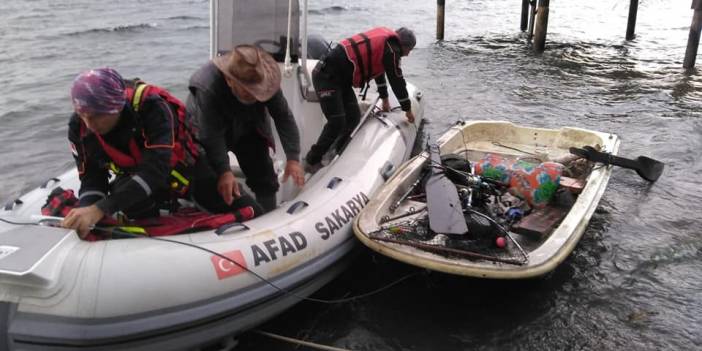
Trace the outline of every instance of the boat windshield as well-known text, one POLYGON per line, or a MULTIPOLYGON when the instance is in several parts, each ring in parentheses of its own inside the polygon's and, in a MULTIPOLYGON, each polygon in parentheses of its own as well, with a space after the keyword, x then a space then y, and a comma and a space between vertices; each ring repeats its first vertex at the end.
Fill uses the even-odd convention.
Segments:
MULTIPOLYGON (((217 55, 224 53, 241 44, 253 44, 258 45, 273 55, 277 62, 284 62, 288 29, 288 8, 289 0, 213 0, 212 5, 213 17, 213 53, 217 55)), ((290 35, 292 39, 290 44, 291 50, 290 55, 293 62, 297 61, 299 50, 299 0, 292 0, 291 26, 290 35)))

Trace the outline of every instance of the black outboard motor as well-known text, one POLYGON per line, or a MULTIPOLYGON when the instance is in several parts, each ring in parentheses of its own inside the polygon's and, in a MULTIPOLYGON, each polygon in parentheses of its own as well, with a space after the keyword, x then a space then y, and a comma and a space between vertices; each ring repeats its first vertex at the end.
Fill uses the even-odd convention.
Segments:
POLYGON ((327 42, 321 35, 317 34, 309 34, 308 37, 308 51, 307 53, 308 59, 320 59, 331 50, 331 42, 327 42))
POLYGON ((467 173, 471 173, 471 167, 470 162, 463 157, 459 155, 455 154, 446 154, 441 156, 441 163, 445 166, 450 168, 445 170, 445 174, 453 183, 465 186, 469 186, 471 185, 468 178, 461 174, 452 170, 455 170, 467 173))

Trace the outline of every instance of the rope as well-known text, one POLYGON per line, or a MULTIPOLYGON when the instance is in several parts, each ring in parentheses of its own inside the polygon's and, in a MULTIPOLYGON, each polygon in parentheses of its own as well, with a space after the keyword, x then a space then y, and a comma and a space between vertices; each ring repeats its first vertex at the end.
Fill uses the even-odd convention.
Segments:
POLYGON ((39 225, 39 223, 33 222, 16 222, 5 219, 4 218, 0 218, 0 221, 10 224, 15 225, 39 225))
POLYGON ((252 332, 264 336, 298 345, 305 346, 320 350, 333 351, 350 351, 352 350, 334 347, 297 339, 284 336, 264 331, 258 330, 252 330, 252 332))
POLYGON ((291 42, 291 35, 292 27, 291 29, 292 7, 292 0, 289 0, 288 11, 287 37, 286 38, 286 49, 284 67, 284 73, 285 77, 291 77, 293 69, 291 62, 290 50, 291 42))
POLYGON ((517 148, 505 145, 499 142, 493 142, 492 144, 496 146, 502 147, 508 149, 509 149, 523 153, 530 155, 536 156, 537 154, 530 152, 517 148))
MULTIPOLYGON (((259 279, 280 292, 303 301, 331 304, 344 303, 353 301, 374 295, 388 289, 397 284, 421 273, 421 271, 411 273, 384 286, 370 292, 346 298, 327 300, 301 296, 280 287, 260 275, 232 259, 212 250, 190 243, 172 240, 159 237, 145 237, 141 235, 128 234, 131 236, 136 237, 142 237, 153 240, 167 242, 184 245, 204 251, 217 256, 230 262, 242 269, 252 274, 259 279)), ((93 228, 96 230, 101 230, 98 228, 93 228)))

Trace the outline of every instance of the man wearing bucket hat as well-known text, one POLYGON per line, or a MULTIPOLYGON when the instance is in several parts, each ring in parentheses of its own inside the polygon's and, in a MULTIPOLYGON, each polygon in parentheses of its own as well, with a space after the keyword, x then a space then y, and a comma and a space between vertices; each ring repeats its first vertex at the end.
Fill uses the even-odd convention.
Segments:
POLYGON ((199 139, 205 148, 210 162, 219 177, 218 190, 226 202, 239 196, 240 188, 229 165, 228 150, 233 152, 246 178, 246 182, 255 194, 258 201, 267 212, 276 207, 276 195, 279 185, 268 149, 274 146, 269 122, 266 116, 267 110, 273 120, 287 159, 283 181, 291 177, 297 186, 304 185, 304 175, 299 161, 300 145, 300 136, 295 120, 280 87, 281 75, 278 65, 272 57, 259 47, 250 45, 239 45, 229 52, 210 61, 193 74, 189 82, 190 94, 187 101, 188 112, 197 120, 200 128, 199 139))
POLYGON ((411 110, 411 105, 400 65, 400 57, 407 56, 417 43, 413 31, 403 27, 395 31, 384 27, 378 27, 343 40, 323 58, 318 63, 313 71, 312 76, 315 90, 320 100, 321 108, 328 121, 317 141, 306 155, 305 170, 314 174, 321 166, 321 159, 336 140, 338 149, 342 147, 359 122, 360 116, 359 106, 353 88, 368 88, 368 83, 374 79, 382 102, 382 108, 385 112, 390 110, 385 74, 387 76, 393 91, 400 104, 402 110, 406 112, 406 118, 410 123, 414 123, 414 116, 411 110))
POLYGON ((249 196, 244 196, 235 202, 225 203, 219 196, 216 186, 217 178, 204 158, 201 147, 193 139, 189 122, 185 117, 185 106, 164 89, 138 80, 124 80, 118 72, 110 68, 100 68, 83 72, 75 78, 71 90, 71 95, 74 111, 70 119, 68 136, 80 177, 79 206, 68 213, 62 223, 65 228, 76 229, 81 237, 87 235, 91 227, 104 217, 121 211, 131 219, 159 216, 159 210, 165 206, 172 207, 175 198, 189 198, 209 211, 240 213, 238 220, 248 219, 262 213, 260 206, 249 196), (116 175, 115 180, 109 183, 109 171, 116 175))

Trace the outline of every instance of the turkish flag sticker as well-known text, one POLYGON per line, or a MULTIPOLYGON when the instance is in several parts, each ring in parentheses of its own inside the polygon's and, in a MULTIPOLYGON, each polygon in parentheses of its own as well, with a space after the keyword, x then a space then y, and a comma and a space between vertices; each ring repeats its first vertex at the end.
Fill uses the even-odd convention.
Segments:
POLYGON ((211 260, 213 264, 219 280, 236 275, 245 271, 247 266, 246 262, 241 251, 239 250, 233 250, 235 251, 226 252, 221 255, 225 256, 233 261, 227 260, 215 255, 211 256, 211 260), (238 263, 236 264, 232 262, 232 261, 238 263))

